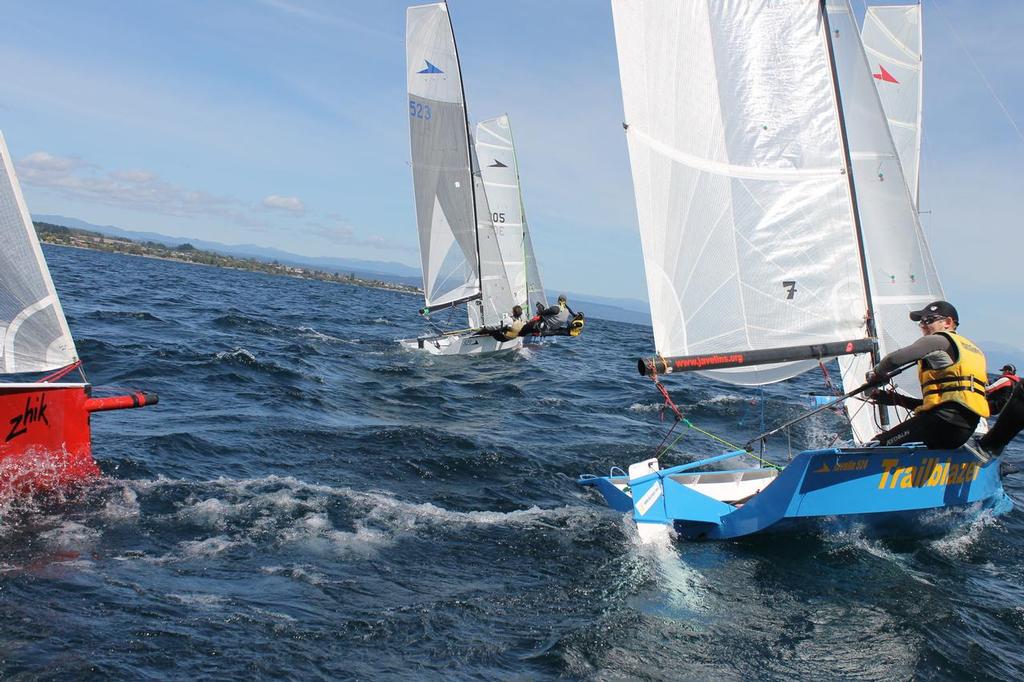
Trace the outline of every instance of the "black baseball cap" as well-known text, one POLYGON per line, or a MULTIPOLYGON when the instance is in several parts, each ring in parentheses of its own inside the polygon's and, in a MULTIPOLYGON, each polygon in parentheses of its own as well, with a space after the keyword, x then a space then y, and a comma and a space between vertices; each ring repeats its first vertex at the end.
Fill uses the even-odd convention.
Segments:
POLYGON ((1016 367, 1012 364, 1008 363, 999 370, 1004 373, 1016 374, 1016 367))
POLYGON ((925 317, 949 317, 953 319, 955 323, 959 324, 958 313, 954 306, 946 301, 940 300, 931 303, 924 308, 920 310, 910 312, 909 316, 912 321, 919 322, 925 317))

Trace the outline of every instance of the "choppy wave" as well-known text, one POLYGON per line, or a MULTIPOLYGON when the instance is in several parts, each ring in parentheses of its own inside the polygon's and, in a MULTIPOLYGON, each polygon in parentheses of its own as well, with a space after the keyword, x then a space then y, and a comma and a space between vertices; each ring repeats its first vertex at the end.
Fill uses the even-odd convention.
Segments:
MULTIPOLYGON (((1024 676, 1024 657, 1015 645, 1024 630, 1024 518, 1019 510, 998 518, 981 510, 924 515, 927 537, 885 537, 857 524, 823 523, 797 532, 730 543, 640 543, 629 517, 611 512, 573 479, 648 458, 674 423, 657 391, 625 359, 650 353, 650 329, 592 319, 582 337, 527 348, 498 360, 435 358, 401 350, 394 341, 425 332, 409 298, 393 292, 48 247, 45 251, 92 383, 128 385, 161 393, 158 407, 93 415, 95 454, 105 475, 86 488, 0 502, 1 677, 179 677, 546 679, 751 679, 1018 678, 1024 676), (159 279, 162 288, 142 302, 137 293, 159 279), (121 275, 115 282, 91 276, 112 269, 121 275)), ((806 393, 822 390, 815 376, 763 391, 723 387, 698 376, 674 375, 663 381, 692 424, 738 443, 804 410, 806 393)), ((768 444, 768 456, 784 462, 793 448, 821 445, 843 428, 842 418, 824 412, 768 444)), ((721 452, 722 445, 701 432, 675 430, 683 438, 662 460, 666 466, 721 452)), ((1006 478, 1009 495, 1024 503, 1024 474, 1006 478)), ((1006 457, 1019 463, 1024 451, 1014 444, 1006 457)))

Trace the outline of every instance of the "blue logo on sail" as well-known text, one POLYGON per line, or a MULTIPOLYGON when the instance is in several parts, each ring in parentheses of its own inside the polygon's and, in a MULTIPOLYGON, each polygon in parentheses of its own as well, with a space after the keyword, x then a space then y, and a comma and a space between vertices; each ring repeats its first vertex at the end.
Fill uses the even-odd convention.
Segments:
POLYGON ((425 59, 426 67, 416 73, 423 74, 440 74, 444 73, 444 72, 427 60, 425 59))

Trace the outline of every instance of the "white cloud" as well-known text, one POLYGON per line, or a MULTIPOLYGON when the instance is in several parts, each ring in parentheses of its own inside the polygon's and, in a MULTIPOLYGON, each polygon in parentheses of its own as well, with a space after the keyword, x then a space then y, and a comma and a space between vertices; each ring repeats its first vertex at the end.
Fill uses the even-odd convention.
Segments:
POLYGON ((297 197, 274 195, 270 195, 263 199, 262 204, 264 207, 277 210, 282 210, 300 214, 304 212, 305 208, 302 201, 297 197))
POLYGON ((231 197, 219 196, 200 190, 185 188, 163 180, 155 173, 143 170, 123 170, 105 171, 98 166, 77 157, 59 157, 44 151, 37 151, 21 159, 17 164, 18 176, 26 184, 49 189, 67 197, 116 207, 180 217, 216 217, 250 227, 266 227, 266 222, 251 216, 240 201, 231 197))

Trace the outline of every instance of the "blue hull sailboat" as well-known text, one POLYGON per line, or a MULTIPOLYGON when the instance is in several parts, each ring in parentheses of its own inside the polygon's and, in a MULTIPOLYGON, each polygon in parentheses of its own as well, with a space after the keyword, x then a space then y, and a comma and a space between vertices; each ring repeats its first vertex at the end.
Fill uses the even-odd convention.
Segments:
MULTIPOLYGON (((871 437, 906 417, 895 408, 875 406, 861 395, 865 374, 884 355, 913 341, 919 333, 907 313, 944 296, 916 211, 916 174, 908 184, 849 0, 748 0, 743 3, 612 0, 628 141, 657 355, 640 361, 640 373, 653 377, 680 421, 690 425, 672 403, 658 376, 689 371, 733 385, 756 386, 784 381, 837 358, 846 394, 833 401, 844 403, 855 446, 801 451, 782 467, 759 457, 760 467, 733 469, 777 428, 740 449, 662 469, 659 459, 671 454, 671 447, 607 476, 582 475, 578 483, 598 489, 612 508, 632 515, 643 537, 671 528, 687 539, 727 539, 784 528, 799 522, 830 517, 875 522, 912 521, 931 510, 971 507, 1004 511, 1013 506, 1002 487, 999 462, 968 446, 948 451, 929 450, 922 444, 871 448, 871 437)), ((912 376, 892 377, 898 390, 921 396, 912 376)))

